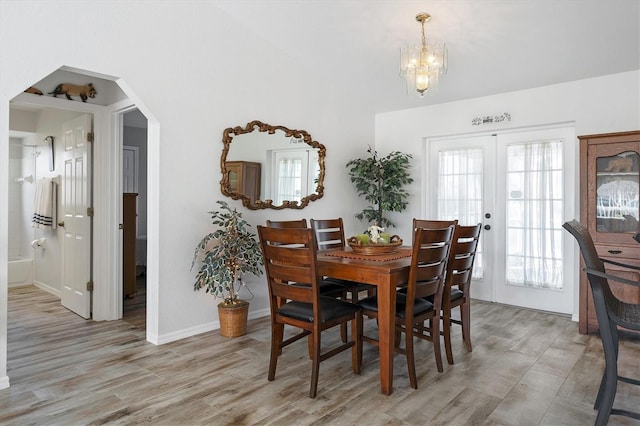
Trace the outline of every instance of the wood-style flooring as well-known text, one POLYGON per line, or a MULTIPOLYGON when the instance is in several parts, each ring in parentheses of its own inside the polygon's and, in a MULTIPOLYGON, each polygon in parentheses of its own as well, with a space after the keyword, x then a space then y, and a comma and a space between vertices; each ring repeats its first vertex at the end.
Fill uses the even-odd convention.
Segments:
MULTIPOLYGON (((365 343, 363 372, 359 377, 351 372, 349 351, 321 363, 317 399, 309 399, 310 364, 305 340, 286 348, 279 361, 275 382, 267 382, 270 336, 268 318, 250 321, 248 335, 233 339, 223 338, 215 331, 156 347, 145 341, 144 321, 124 321, 97 322, 84 320, 63 308, 57 298, 33 286, 9 289, 8 336, 8 371, 11 387, 0 391, 0 424, 22 425, 33 424, 60 425, 106 424, 215 425, 234 424, 315 425, 452 425, 475 424, 498 425, 591 425, 596 417, 592 407, 604 365, 600 338, 578 334, 578 325, 566 317, 483 302, 472 303, 472 354, 465 351, 458 326, 454 328, 454 366, 446 365, 443 373, 437 372, 430 342, 416 341, 418 390, 409 387, 404 356, 396 355, 393 395, 380 395, 377 349, 365 343)), ((640 378, 640 339, 627 334, 620 347, 620 374, 640 378)), ((640 388, 620 383, 615 406, 636 410, 640 405, 640 388)), ((330 344, 339 341, 339 329, 323 333, 323 343, 330 344)), ((610 425, 638 424, 625 417, 611 416, 610 425)), ((375 321, 366 320, 366 327, 375 329, 375 321)))

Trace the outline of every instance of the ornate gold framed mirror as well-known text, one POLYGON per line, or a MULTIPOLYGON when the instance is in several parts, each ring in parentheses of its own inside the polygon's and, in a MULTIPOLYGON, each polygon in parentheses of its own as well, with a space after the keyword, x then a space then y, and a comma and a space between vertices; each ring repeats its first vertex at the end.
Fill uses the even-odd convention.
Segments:
POLYGON ((245 207, 253 210, 270 208, 275 209, 282 209, 286 208, 301 209, 323 196, 324 188, 325 164, 326 149, 323 145, 314 140, 307 131, 288 128, 280 125, 271 125, 258 121, 252 121, 244 127, 238 126, 225 129, 223 133, 223 151, 221 157, 221 170, 222 174, 221 187, 222 194, 236 200, 240 199, 245 207))

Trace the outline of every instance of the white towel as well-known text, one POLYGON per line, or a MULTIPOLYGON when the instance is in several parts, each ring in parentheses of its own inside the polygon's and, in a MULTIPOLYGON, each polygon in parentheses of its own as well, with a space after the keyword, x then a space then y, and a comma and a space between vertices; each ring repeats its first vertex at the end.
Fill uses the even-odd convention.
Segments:
POLYGON ((57 184, 52 179, 44 178, 37 181, 34 203, 34 213, 32 219, 32 227, 36 228, 49 230, 56 229, 57 211, 57 184))

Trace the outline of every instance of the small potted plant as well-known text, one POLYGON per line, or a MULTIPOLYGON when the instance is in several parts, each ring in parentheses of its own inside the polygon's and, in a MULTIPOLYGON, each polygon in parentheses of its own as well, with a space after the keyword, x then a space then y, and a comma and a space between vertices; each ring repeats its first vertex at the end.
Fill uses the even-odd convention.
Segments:
POLYGON ((220 206, 219 210, 209 212, 212 216, 212 224, 219 228, 208 234, 197 244, 194 254, 191 269, 199 261, 200 267, 197 273, 194 285, 194 291, 204 288, 206 292, 217 298, 224 299, 218 305, 221 335, 228 337, 234 337, 246 334, 246 330, 249 302, 239 298, 238 293, 242 285, 242 274, 249 273, 259 276, 263 273, 263 260, 260 246, 255 235, 248 230, 250 226, 237 209, 231 207, 224 201, 216 201, 220 206))
POLYGON ((402 186, 413 182, 409 172, 411 155, 395 151, 384 157, 379 157, 376 151, 369 147, 367 151, 370 155, 366 158, 350 160, 346 165, 351 181, 355 186, 358 195, 364 196, 365 200, 372 204, 354 216, 376 227, 387 227, 395 225, 385 216, 385 212, 395 211, 400 212, 404 210, 408 204, 409 194, 402 186))

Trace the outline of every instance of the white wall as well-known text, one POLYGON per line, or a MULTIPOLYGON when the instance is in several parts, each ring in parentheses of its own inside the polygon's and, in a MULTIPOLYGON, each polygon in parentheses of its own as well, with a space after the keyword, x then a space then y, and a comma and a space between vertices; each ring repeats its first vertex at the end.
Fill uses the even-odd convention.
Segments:
MULTIPOLYGON (((149 211, 150 241, 155 231, 154 248, 148 252, 157 268, 155 275, 160 318, 154 326, 160 342, 201 331, 217 322, 216 301, 206 294, 192 291, 194 272, 189 270, 194 245, 210 227, 208 212, 221 197, 219 161, 222 146, 221 137, 224 128, 257 119, 306 130, 327 147, 326 196, 302 211, 246 211, 245 217, 253 224, 261 224, 268 218, 279 219, 344 216, 348 229, 354 226, 353 214, 361 208, 351 186, 345 184, 347 176, 344 166, 349 159, 362 155, 373 140, 373 117, 363 115, 328 82, 300 63, 252 35, 251 31, 216 8, 214 2, 189 1, 177 2, 84 2, 81 7, 72 7, 66 1, 44 1, 0 2, 0 48, 3 71, 0 75, 0 141, 8 141, 8 105, 11 98, 63 65, 120 77, 157 121, 156 145, 149 145, 150 200, 149 211), (14 42, 19 33, 20 43, 14 42)), ((9 384, 6 375, 6 262, 0 260, 0 388, 9 384)), ((7 235, 8 175, 0 172, 0 235, 7 235)), ((251 305, 252 312, 267 312, 266 285, 262 276, 251 281, 255 295, 251 305)), ((0 170, 8 169, 8 145, 0 142, 0 170)), ((0 259, 7 259, 7 241, 4 237, 0 241, 0 259)))

